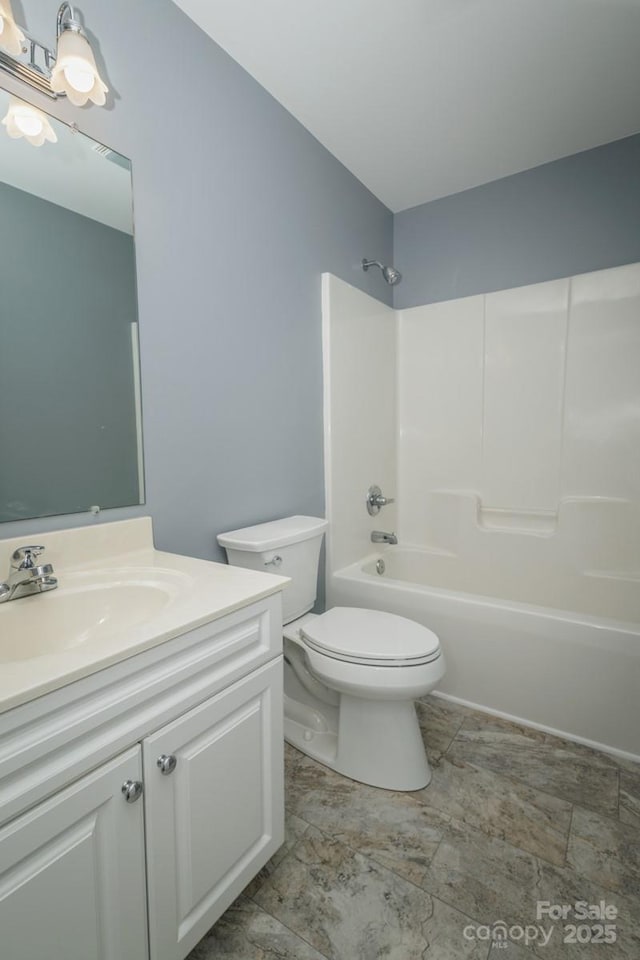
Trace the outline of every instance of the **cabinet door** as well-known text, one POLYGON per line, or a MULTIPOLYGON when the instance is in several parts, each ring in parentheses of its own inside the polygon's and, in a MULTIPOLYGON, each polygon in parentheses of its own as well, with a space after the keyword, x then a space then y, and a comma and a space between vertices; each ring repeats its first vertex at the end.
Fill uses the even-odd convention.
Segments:
POLYGON ((152 960, 182 960, 283 842, 283 748, 282 659, 278 658, 143 741, 147 848, 150 951, 152 960), (157 764, 162 755, 177 760, 165 762, 165 774, 157 764))
POLYGON ((5 826, 0 832, 0 952, 3 960, 144 960, 147 956, 143 806, 142 802, 127 803, 121 790, 124 780, 141 780, 140 747, 134 747, 5 826))

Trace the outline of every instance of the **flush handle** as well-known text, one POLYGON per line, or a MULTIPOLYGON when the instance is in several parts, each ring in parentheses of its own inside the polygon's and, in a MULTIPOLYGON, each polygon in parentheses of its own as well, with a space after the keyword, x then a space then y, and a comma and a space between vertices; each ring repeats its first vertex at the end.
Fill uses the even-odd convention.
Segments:
POLYGON ((276 555, 269 560, 264 562, 264 565, 267 566, 280 567, 283 561, 281 556, 276 555))
POLYGON ((169 755, 163 754, 157 758, 157 766, 162 774, 166 776, 171 774, 175 771, 177 764, 177 759, 175 755, 169 755))

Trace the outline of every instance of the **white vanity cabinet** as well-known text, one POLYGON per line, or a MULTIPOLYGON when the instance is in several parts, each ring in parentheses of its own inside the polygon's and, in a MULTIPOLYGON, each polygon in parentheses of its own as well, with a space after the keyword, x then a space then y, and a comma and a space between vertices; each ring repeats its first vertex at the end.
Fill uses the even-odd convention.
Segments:
POLYGON ((146 960, 147 950, 143 804, 125 802, 120 786, 129 779, 140 780, 142 772, 141 751, 137 746, 68 787, 0 830, 0 954, 4 960, 32 960, 53 957, 63 960, 146 960))
POLYGON ((180 960, 200 939, 282 842, 281 825, 283 799, 282 776, 282 665, 279 661, 266 666, 157 732, 143 742, 147 849, 150 952, 152 960, 180 960))
POLYGON ((284 841, 281 612, 279 593, 0 715, 0 956, 5 960, 182 960, 284 841))

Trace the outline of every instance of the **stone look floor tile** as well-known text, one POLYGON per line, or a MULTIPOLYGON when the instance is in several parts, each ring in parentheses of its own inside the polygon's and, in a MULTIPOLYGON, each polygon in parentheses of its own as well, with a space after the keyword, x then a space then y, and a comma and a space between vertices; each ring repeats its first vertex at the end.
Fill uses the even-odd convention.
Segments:
POLYGON ((492 836, 506 840, 514 846, 557 864, 564 864, 572 807, 568 802, 536 790, 509 778, 500 776, 471 764, 453 763, 445 757, 434 770, 431 785, 413 795, 429 806, 433 806, 455 819, 469 824, 492 836))
POLYGON ((573 816, 567 852, 567 861, 578 873, 599 883, 611 891, 640 899, 640 829, 625 823, 603 817, 591 811, 576 807, 573 816))
POLYGON ((429 696, 415 704, 419 723, 429 761, 433 765, 437 764, 449 747, 465 719, 471 715, 471 711, 466 708, 439 698, 429 696))
POLYGON ((531 950, 527 949, 515 942, 508 941, 499 947, 490 949, 488 960, 533 960, 533 956, 531 950))
POLYGON ((446 755, 453 761, 468 762, 493 772, 521 781, 531 787, 611 816, 617 816, 619 769, 614 759, 604 754, 583 746, 497 718, 477 714, 464 721, 446 755))
POLYGON ((431 786, 412 795, 370 788, 334 773, 290 746, 285 747, 287 814, 285 843, 241 897, 190 955, 189 960, 474 960, 640 960, 640 766, 431 696, 415 704, 433 770, 431 786), (563 944, 563 924, 557 922, 549 945, 526 948, 521 942, 492 948, 489 940, 469 940, 462 935, 467 925, 535 924, 538 900, 561 904, 608 902, 619 909, 617 942, 611 945, 563 944))
POLYGON ((253 897, 262 885, 309 827, 308 823, 287 812, 285 816, 285 840, 283 844, 243 891, 245 897, 253 897))
MULTIPOLYGON (((490 925, 502 920, 508 925, 554 927, 549 944, 536 948, 543 960, 584 959, 585 944, 564 944, 562 924, 546 919, 537 920, 537 901, 574 906, 575 902, 599 903, 602 898, 620 909, 618 943, 607 947, 607 957, 634 960, 639 956, 640 919, 636 920, 633 904, 625 897, 615 897, 601 885, 579 875, 571 868, 554 866, 497 838, 490 838, 464 824, 451 822, 425 877, 424 884, 429 893, 455 906, 478 922, 490 925)), ((494 948, 489 957, 503 957, 503 949, 494 948)))
POLYGON ((286 787, 285 792, 285 800, 287 808, 295 815, 304 818, 300 812, 310 794, 320 792, 329 799, 330 795, 335 804, 346 803, 352 795, 354 782, 308 757, 300 755, 300 759, 292 769, 291 773, 285 776, 286 787))
MULTIPOLYGON (((573 909, 579 901, 597 905, 602 901, 616 907, 619 913, 615 923, 617 940, 614 944, 606 945, 564 942, 564 936, 570 933, 565 924, 590 925, 599 921, 586 921, 570 915, 566 921, 555 921, 552 939, 547 947, 538 946, 533 949, 540 960, 583 960, 587 957, 604 955, 609 960, 637 960, 640 955, 640 918, 636 899, 609 891, 599 878, 589 878, 581 875, 570 867, 558 868, 542 862, 535 892, 535 900, 546 901, 555 904, 567 904, 573 909)), ((544 925, 548 927, 548 920, 543 920, 544 925)))
POLYGON ((467 939, 464 935, 464 931, 472 922, 470 918, 466 917, 457 910, 434 897, 429 897, 432 907, 432 914, 423 926, 423 931, 427 939, 429 946, 424 955, 424 960, 485 960, 487 948, 486 943, 467 939))
POLYGON ((294 774, 295 768, 300 761, 305 755, 285 741, 284 750, 285 781, 288 783, 294 774))
POLYGON ((251 901, 240 897, 189 955, 187 960, 325 960, 320 953, 251 901))
POLYGON ((620 769, 620 803, 619 812, 620 820, 640 828, 640 765, 629 765, 620 769))
POLYGON ((423 884, 426 890, 440 899, 456 906, 465 914, 480 922, 489 923, 502 919, 511 922, 522 919, 523 913, 535 914, 535 900, 533 896, 540 863, 532 854, 518 849, 498 838, 489 836, 463 823, 452 821, 424 877, 423 884))
POLYGON ((307 759, 300 762, 296 770, 295 798, 290 806, 293 812, 328 835, 394 871, 400 876, 420 886, 425 872, 440 841, 449 818, 435 809, 427 807, 410 795, 372 788, 348 779, 307 759))
POLYGON ((311 827, 258 892, 256 900, 264 909, 306 940, 331 960, 417 960, 486 960, 487 946, 464 940, 463 930, 469 919, 454 909, 436 900, 395 874, 311 827))

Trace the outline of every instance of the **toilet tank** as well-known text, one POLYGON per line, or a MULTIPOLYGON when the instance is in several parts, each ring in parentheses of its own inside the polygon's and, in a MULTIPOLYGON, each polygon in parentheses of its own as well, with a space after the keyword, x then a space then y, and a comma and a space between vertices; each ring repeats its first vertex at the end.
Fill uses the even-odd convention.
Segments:
POLYGON ((290 577, 292 582, 283 592, 283 623, 287 624, 312 609, 316 599, 320 548, 325 529, 329 525, 325 519, 303 516, 293 516, 217 535, 218 543, 225 548, 229 564, 290 577))

